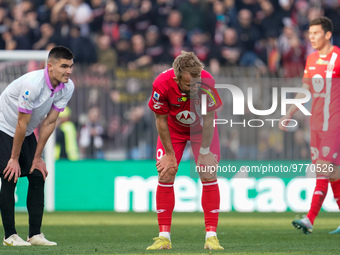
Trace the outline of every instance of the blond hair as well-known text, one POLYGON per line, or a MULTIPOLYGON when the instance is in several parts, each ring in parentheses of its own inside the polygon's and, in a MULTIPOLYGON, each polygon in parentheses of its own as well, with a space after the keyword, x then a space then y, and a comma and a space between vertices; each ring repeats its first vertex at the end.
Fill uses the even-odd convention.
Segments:
POLYGON ((204 67, 204 64, 198 59, 196 55, 192 52, 181 51, 181 55, 177 56, 173 63, 173 67, 175 75, 178 79, 181 79, 183 72, 188 72, 192 77, 196 77, 200 76, 201 72, 204 67))

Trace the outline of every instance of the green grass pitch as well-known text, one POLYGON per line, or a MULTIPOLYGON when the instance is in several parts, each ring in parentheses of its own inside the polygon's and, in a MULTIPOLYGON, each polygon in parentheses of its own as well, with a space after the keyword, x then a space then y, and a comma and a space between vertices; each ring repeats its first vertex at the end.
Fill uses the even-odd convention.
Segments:
MULTIPOLYGON (((42 231, 48 239, 58 242, 58 247, 39 247, 35 246, 27 247, 0 247, 0 254, 21 254, 25 255, 36 254, 156 254, 264 254, 337 254, 340 248, 339 243, 340 235, 329 235, 328 232, 335 229, 340 223, 339 213, 331 213, 321 212, 314 225, 314 234, 306 236, 292 227, 291 222, 298 214, 290 212, 284 213, 221 213, 218 230, 218 237, 225 251, 208 251, 203 249, 204 241, 204 226, 203 213, 174 213, 172 231, 172 250, 146 251, 146 247, 152 244, 152 238, 158 235, 156 213, 124 213, 102 212, 59 212, 57 213, 45 213, 42 231)), ((16 213, 16 222, 18 234, 25 239, 28 231, 27 218, 27 213, 16 213)), ((2 229, 0 236, 4 234, 2 229)))

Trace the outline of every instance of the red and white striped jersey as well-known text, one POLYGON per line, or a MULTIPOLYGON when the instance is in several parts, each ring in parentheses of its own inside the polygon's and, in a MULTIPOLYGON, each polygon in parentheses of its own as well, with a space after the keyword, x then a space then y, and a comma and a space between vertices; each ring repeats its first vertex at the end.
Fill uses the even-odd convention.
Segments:
POLYGON ((326 55, 320 55, 318 51, 314 52, 308 56, 305 67, 303 79, 303 83, 308 84, 312 95, 312 115, 310 119, 310 126, 311 130, 321 131, 336 130, 340 130, 340 56, 340 50, 338 47, 334 46, 332 50, 326 55))

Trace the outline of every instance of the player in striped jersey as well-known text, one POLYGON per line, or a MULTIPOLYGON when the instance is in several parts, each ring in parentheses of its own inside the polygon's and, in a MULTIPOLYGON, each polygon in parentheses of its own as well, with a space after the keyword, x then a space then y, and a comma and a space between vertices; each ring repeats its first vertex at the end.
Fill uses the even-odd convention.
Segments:
MULTIPOLYGON (((340 49, 336 46, 332 45, 331 40, 333 28, 331 20, 326 17, 320 17, 311 21, 309 25, 309 38, 312 46, 316 51, 309 55, 306 62, 303 79, 303 88, 308 89, 312 95, 312 115, 310 119, 311 139, 310 144, 312 161, 316 174, 316 186, 314 191, 310 209, 307 215, 302 219, 292 221, 293 226, 301 230, 306 234, 312 233, 314 221, 320 210, 327 192, 329 184, 330 183, 334 193, 334 197, 340 208, 340 183, 339 176, 340 154, 340 68, 340 49)), ((290 119, 297 110, 297 106, 291 105, 287 112, 286 116, 282 117, 279 125, 280 129, 285 130, 281 123, 282 119, 290 119)), ((298 93, 295 98, 302 98, 306 95, 302 93, 298 93)))

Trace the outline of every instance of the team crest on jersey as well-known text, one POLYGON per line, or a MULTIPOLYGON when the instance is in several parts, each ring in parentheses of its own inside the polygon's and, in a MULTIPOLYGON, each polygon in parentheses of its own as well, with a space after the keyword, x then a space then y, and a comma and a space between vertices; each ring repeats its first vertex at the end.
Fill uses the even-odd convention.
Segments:
POLYGON ((160 97, 160 94, 156 92, 154 92, 153 97, 154 100, 159 101, 160 97))
POLYGON ((178 97, 178 102, 186 102, 187 101, 187 97, 183 96, 179 98, 178 97))
POLYGON ((184 124, 190 125, 191 124, 195 122, 196 118, 196 114, 193 112, 191 112, 186 110, 181 112, 180 112, 176 115, 176 119, 180 122, 184 124))
POLYGON ((327 67, 327 72, 333 72, 334 68, 334 64, 328 64, 327 67))
POLYGON ((330 147, 326 146, 325 145, 322 149, 322 153, 323 157, 325 157, 329 154, 330 150, 330 147))

